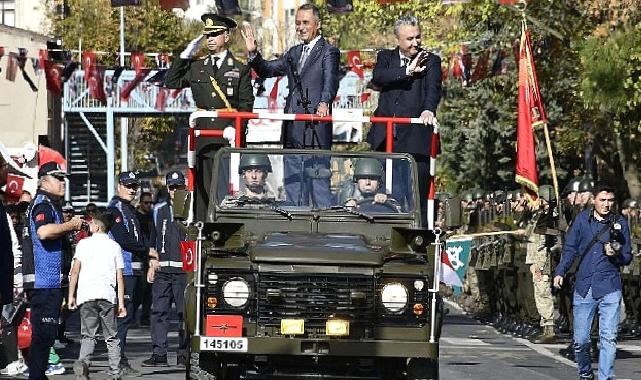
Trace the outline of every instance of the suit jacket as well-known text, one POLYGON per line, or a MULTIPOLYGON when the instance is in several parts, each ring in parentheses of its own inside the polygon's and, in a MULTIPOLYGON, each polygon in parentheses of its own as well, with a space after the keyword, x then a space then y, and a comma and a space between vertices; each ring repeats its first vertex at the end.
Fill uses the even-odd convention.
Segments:
MULTIPOLYGON (((373 83, 381 88, 378 105, 374 116, 405 117, 419 117, 423 110, 429 110, 436 114, 436 109, 440 100, 442 88, 441 81, 441 59, 437 56, 430 53, 426 62, 426 68, 422 73, 412 76, 406 76, 406 67, 401 67, 399 49, 384 50, 378 53, 377 60, 373 73, 373 83)), ((400 125, 395 128, 394 151, 409 153, 416 155, 429 155, 430 151, 432 128, 420 125, 400 125)), ((385 150, 386 125, 377 123, 373 125, 366 139, 375 150, 385 150)))
MULTIPOLYGON (((338 76, 340 51, 328 43, 322 36, 315 44, 299 74, 302 90, 308 94, 310 112, 315 113, 320 102, 326 102, 330 108, 338 91, 339 81, 338 76)), ((282 57, 268 62, 258 53, 249 63, 259 76, 264 78, 287 75, 288 80, 289 92, 286 102, 285 113, 305 113, 305 108, 300 104, 301 94, 296 85, 295 72, 303 50, 303 43, 290 48, 282 57)), ((305 133, 305 122, 288 123, 284 122, 281 138, 285 146, 293 148, 303 148, 303 137, 305 133)), ((332 123, 317 123, 316 129, 321 149, 330 149, 332 142, 332 123)), ((311 142, 309 132, 305 142, 310 146, 311 142)))

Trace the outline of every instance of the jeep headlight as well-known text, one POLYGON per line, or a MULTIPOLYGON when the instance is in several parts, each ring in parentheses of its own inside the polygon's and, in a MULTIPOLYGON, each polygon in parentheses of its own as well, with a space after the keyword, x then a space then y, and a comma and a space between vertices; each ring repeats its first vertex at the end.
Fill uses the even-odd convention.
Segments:
POLYGON ((408 292, 406 287, 400 283, 389 283, 384 285, 381 292, 381 299, 382 303, 387 310, 392 313, 399 313, 406 307, 408 300, 408 292))
POLYGON ((229 280, 223 284, 222 288, 223 298, 225 302, 231 306, 236 307, 242 307, 246 305, 249 299, 250 291, 249 283, 240 277, 236 277, 229 280))

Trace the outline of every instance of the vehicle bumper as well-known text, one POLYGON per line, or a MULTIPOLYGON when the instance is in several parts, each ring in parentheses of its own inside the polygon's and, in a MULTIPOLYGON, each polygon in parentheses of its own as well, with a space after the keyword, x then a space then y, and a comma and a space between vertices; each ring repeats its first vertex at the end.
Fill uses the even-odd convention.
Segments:
MULTIPOLYGON (((331 339, 292 338, 284 337, 248 337, 248 346, 246 352, 206 351, 202 352, 221 353, 235 355, 284 355, 362 357, 438 358, 439 347, 438 343, 402 340, 365 340, 331 339)), ((190 341, 192 352, 200 352, 200 337, 194 336, 190 341)))

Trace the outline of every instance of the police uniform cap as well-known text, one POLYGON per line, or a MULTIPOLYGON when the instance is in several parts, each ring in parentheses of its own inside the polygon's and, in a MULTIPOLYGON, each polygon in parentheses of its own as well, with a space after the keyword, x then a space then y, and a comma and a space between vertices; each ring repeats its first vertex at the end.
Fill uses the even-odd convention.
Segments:
POLYGON ((119 174, 119 183, 126 186, 129 185, 134 184, 138 184, 138 186, 140 182, 136 175, 133 171, 124 171, 119 174))
POLYGON ((383 168, 381 164, 377 159, 371 158, 360 158, 355 162, 354 167, 354 174, 353 176, 355 181, 362 177, 375 178, 379 178, 379 179, 383 177, 383 168))
POLYGON ((66 177, 66 172, 62 170, 62 169, 59 164, 53 161, 50 161, 40 166, 40 168, 38 172, 38 178, 41 178, 47 175, 50 175, 58 177, 66 177))
POLYGON ((62 211, 65 212, 73 212, 74 210, 74 208, 71 202, 67 201, 62 207, 62 211))
POLYGON ((239 170, 239 174, 242 174, 245 169, 252 168, 257 168, 262 169, 269 173, 272 172, 271 162, 268 157, 264 154, 243 154, 240 159, 239 170))
POLYGON ((203 32, 204 35, 223 31, 231 29, 237 27, 236 21, 230 18, 222 16, 212 13, 206 13, 201 16, 201 19, 205 25, 203 32))
POLYGON ((166 185, 169 186, 184 186, 186 182, 185 179, 184 175, 179 171, 170 171, 166 176, 166 185))
POLYGON ((539 188, 539 193, 538 191, 539 197, 540 197, 548 203, 556 199, 554 191, 554 188, 550 185, 541 185, 539 188))

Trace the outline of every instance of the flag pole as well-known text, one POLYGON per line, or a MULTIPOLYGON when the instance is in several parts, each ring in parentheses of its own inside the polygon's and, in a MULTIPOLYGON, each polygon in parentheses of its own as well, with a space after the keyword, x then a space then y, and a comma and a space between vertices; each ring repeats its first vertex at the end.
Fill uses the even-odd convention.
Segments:
POLYGON ((559 194, 559 190, 558 181, 553 153, 547 123, 543 123, 543 128, 546 144, 547 153, 548 155, 551 168, 552 178, 555 195, 557 200, 557 204, 559 212, 559 219, 561 219, 562 214, 563 216, 562 203, 559 194))

